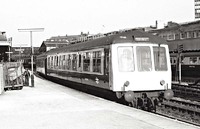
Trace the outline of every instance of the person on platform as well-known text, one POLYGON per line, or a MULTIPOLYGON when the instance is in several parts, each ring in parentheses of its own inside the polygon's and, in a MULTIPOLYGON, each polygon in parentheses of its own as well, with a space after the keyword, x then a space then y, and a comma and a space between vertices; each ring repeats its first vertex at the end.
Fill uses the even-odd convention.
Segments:
POLYGON ((25 69, 27 70, 25 70, 23 75, 25 76, 25 85, 28 86, 29 86, 29 80, 30 74, 27 68, 25 69))

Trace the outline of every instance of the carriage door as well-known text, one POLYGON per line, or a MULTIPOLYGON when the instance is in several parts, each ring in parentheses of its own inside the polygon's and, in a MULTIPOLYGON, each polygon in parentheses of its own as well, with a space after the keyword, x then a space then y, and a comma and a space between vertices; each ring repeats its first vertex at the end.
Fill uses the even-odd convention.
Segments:
POLYGON ((44 70, 45 73, 43 74, 47 75, 47 58, 45 58, 44 65, 44 66, 45 72, 44 70))

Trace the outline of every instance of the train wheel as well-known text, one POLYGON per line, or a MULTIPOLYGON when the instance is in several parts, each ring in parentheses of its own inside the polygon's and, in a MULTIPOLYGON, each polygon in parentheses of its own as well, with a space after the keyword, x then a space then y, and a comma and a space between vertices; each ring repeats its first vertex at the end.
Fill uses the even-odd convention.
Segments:
POLYGON ((19 86, 18 88, 17 86, 17 90, 22 90, 23 88, 23 86, 19 86))
POLYGON ((149 97, 149 103, 150 103, 149 107, 149 111, 152 112, 156 112, 156 105, 155 100, 151 98, 151 100, 149 97))
POLYGON ((137 108, 138 108, 138 105, 136 97, 131 103, 132 107, 137 108))
POLYGON ((137 103, 137 108, 139 109, 143 109, 143 100, 140 98, 138 98, 137 103))

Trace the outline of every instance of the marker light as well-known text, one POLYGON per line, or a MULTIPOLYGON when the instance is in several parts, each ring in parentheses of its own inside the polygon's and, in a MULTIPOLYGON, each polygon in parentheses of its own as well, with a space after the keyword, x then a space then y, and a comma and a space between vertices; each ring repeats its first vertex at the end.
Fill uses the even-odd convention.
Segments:
POLYGON ((127 86, 131 83, 128 81, 127 80, 124 84, 125 87, 129 87, 127 86))
POLYGON ((162 87, 165 83, 164 79, 163 81, 162 79, 160 82, 160 85, 162 85, 162 87))

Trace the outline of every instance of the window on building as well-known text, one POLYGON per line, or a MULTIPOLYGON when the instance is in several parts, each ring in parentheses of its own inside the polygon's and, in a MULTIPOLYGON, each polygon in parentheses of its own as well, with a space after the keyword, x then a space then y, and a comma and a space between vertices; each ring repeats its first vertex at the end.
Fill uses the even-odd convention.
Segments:
POLYGON ((162 38, 166 40, 168 39, 168 36, 167 35, 163 35, 162 38))
POLYGON ((175 36, 175 40, 181 39, 180 38, 180 33, 176 33, 175 36))
POLYGON ((176 63, 177 58, 175 57, 170 57, 170 61, 171 65, 176 65, 177 61, 176 63))
POLYGON ((189 31, 188 33, 187 31, 187 38, 194 38, 194 34, 193 31, 189 31))
POLYGON ((167 38, 167 40, 174 40, 175 38, 174 34, 169 34, 167 38))
POLYGON ((187 38, 187 33, 186 32, 182 32, 180 35, 180 39, 184 39, 187 38))
POLYGON ((200 37, 200 30, 196 31, 196 36, 199 37, 200 37))

